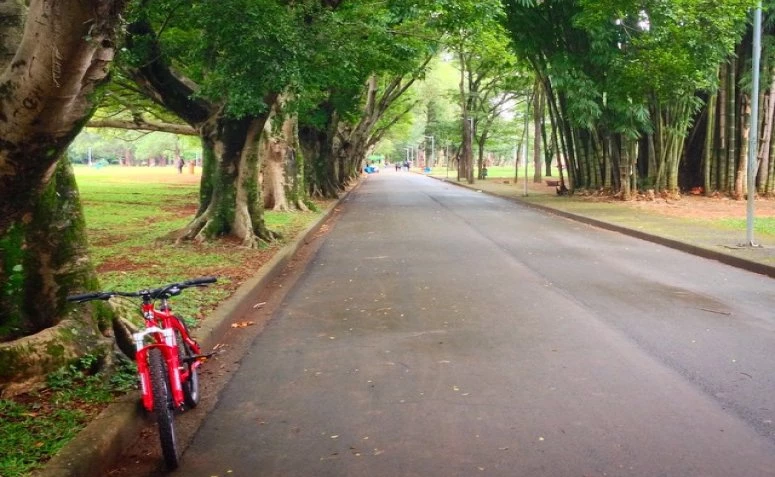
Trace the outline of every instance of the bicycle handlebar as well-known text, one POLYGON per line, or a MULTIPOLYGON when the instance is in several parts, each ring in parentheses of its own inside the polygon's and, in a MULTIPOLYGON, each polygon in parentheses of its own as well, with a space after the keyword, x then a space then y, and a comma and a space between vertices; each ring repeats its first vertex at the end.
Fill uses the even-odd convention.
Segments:
POLYGON ((66 301, 81 303, 88 301, 100 299, 101 300, 107 300, 114 296, 135 297, 147 297, 155 299, 172 296, 179 294, 183 289, 192 287, 203 286, 217 281, 217 277, 201 277, 187 280, 183 282, 169 284, 159 288, 134 292, 109 291, 88 293, 68 296, 66 301))
POLYGON ((103 293, 85 293, 87 294, 72 295, 67 297, 67 301, 76 302, 83 302, 98 299, 107 299, 102 297, 103 293))
POLYGON ((188 280, 182 283, 182 285, 187 286, 197 286, 205 284, 215 283, 217 281, 217 277, 199 277, 201 278, 196 278, 188 280))

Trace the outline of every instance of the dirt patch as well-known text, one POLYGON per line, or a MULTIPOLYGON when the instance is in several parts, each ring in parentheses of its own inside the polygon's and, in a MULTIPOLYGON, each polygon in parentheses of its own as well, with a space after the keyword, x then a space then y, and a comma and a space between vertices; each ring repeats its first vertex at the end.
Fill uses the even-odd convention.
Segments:
POLYGON ((105 261, 97 267, 97 273, 122 272, 129 272, 147 268, 159 264, 150 264, 146 262, 140 263, 133 262, 130 259, 118 257, 120 258, 110 259, 105 261))
POLYGON ((189 217, 193 218, 198 210, 199 207, 198 204, 190 204, 174 205, 166 205, 161 207, 162 210, 176 215, 179 217, 189 217))
MULTIPOLYGON (((747 200, 737 200, 726 197, 707 197, 699 195, 684 195, 677 199, 668 199, 658 198, 650 200, 643 196, 631 201, 622 201, 608 195, 576 193, 570 200, 608 203, 660 215, 697 220, 713 220, 733 218, 742 218, 746 216, 747 200)), ((521 180, 515 184, 513 180, 501 179, 489 179, 485 181, 478 181, 471 187, 502 195, 514 197, 522 197, 525 193, 525 183, 521 180)), ((546 186, 545 182, 535 183, 528 181, 527 192, 529 197, 542 197, 550 207, 554 197, 559 201, 568 201, 567 197, 558 196, 554 187, 546 186)), ((775 217, 775 200, 769 199, 755 199, 755 212, 757 217, 775 217)))
MULTIPOLYGON (((652 201, 639 200, 621 203, 628 207, 639 209, 668 216, 691 219, 703 219, 712 220, 732 218, 742 218, 746 216, 747 201, 743 200, 738 200, 722 197, 708 197, 688 195, 676 200, 657 199, 652 201)), ((757 199, 754 203, 756 216, 775 217, 775 201, 768 199, 757 199)))
POLYGON ((93 235, 90 239, 90 243, 94 246, 102 247, 127 240, 127 235, 112 234, 106 233, 102 233, 98 235, 93 235))

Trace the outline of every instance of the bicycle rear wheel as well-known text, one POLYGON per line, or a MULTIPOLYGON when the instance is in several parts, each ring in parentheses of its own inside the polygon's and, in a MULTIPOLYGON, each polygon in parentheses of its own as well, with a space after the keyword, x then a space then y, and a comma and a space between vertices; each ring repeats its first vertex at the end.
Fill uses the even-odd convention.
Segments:
POLYGON ((178 448, 174 425, 174 412, 171 393, 165 361, 161 350, 156 347, 148 351, 149 364, 155 416, 157 421, 163 457, 168 469, 172 470, 178 467, 180 455, 178 448))
MULTIPOLYGON (((196 407, 200 399, 198 372, 190 358, 194 356, 194 352, 190 347, 183 339, 180 331, 175 331, 176 335, 176 339, 178 346, 178 355, 180 366, 185 368, 188 373, 188 377, 185 381, 181 383, 183 392, 184 402, 187 408, 192 408, 196 407)), ((184 322, 180 320, 187 332, 188 331, 184 322)))

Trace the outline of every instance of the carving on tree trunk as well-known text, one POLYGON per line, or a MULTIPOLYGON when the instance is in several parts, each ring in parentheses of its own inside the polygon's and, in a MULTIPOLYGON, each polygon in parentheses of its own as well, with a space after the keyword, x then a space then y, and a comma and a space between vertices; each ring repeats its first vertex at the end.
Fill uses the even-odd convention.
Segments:
MULTIPOLYGON (((97 86, 105 80, 114 54, 115 34, 124 2, 105 0, 86 3, 74 0, 56 2, 32 1, 28 11, 22 39, 11 63, 6 65, 0 79, 0 139, 0 235, 6 232, 13 222, 23 215, 32 198, 42 190, 50 178, 56 161, 78 132, 93 110, 94 102, 92 94, 97 86)), ((5 33, 7 26, 2 25, 0 33, 5 33)))

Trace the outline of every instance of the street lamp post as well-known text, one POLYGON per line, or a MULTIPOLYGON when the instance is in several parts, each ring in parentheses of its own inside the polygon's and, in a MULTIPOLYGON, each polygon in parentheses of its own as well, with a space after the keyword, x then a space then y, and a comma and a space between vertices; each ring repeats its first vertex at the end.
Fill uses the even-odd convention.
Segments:
MULTIPOLYGON (((754 213, 755 177, 757 166, 758 140, 758 122, 754 119, 751 123, 751 129, 749 137, 749 145, 747 169, 747 194, 746 246, 756 247, 753 231, 754 213)), ((758 118, 758 102, 756 99, 759 95, 759 76, 761 49, 762 9, 762 2, 759 0, 755 11, 754 22, 752 87, 751 99, 753 98, 751 109, 751 118, 758 118)))

